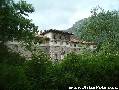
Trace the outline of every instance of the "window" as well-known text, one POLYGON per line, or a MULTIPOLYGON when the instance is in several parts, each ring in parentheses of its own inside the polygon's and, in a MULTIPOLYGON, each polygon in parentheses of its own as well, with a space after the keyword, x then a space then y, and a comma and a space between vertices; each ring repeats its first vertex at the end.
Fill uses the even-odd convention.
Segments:
POLYGON ((56 36, 54 34, 53 38, 56 39, 56 36))
POLYGON ((48 50, 47 46, 46 49, 47 50, 48 50))
POLYGON ((74 44, 74 47, 76 47, 76 44, 74 44))
POLYGON ((55 41, 55 44, 57 44, 57 41, 55 41))
POLYGON ((55 55, 55 59, 57 60, 58 59, 58 55, 56 53, 55 55))
POLYGON ((68 45, 68 42, 66 42, 66 45, 68 45))
POLYGON ((62 39, 61 35, 59 38, 62 39))

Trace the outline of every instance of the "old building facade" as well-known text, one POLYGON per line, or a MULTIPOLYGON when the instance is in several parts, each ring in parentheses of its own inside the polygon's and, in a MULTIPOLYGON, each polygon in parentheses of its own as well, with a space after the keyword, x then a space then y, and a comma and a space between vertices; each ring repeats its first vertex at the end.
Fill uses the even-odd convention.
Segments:
MULTIPOLYGON (((58 60, 63 59, 65 55, 71 52, 73 52, 80 53, 82 48, 81 45, 84 44, 84 43, 79 40, 80 39, 76 37, 71 33, 69 33, 64 31, 54 30, 50 29, 50 30, 45 31, 42 33, 40 33, 40 35, 48 38, 44 43, 40 44, 41 49, 47 53, 53 60, 58 60)), ((93 47, 93 45, 91 46, 91 45, 90 43, 90 47, 92 47, 93 47)))

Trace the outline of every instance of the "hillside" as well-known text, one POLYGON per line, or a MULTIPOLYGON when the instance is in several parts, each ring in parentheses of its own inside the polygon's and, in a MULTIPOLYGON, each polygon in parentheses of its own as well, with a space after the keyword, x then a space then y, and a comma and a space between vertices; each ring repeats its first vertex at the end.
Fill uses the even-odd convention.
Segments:
POLYGON ((88 19, 86 18, 83 19, 76 22, 74 23, 76 24, 72 24, 74 25, 70 28, 65 31, 67 31, 74 34, 75 35, 79 37, 80 37, 81 32, 82 30, 82 28, 85 24, 88 19))

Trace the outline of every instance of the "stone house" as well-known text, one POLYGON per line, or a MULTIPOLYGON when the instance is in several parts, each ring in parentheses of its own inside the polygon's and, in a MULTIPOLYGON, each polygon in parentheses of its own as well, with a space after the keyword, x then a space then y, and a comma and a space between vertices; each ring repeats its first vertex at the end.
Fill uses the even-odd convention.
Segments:
POLYGON ((45 43, 40 44, 40 48, 45 52, 54 60, 59 60, 64 58, 64 55, 69 54, 67 53, 73 52, 80 53, 82 48, 81 45, 89 45, 89 48, 93 48, 94 44, 80 41, 80 39, 75 36, 71 33, 63 31, 55 30, 50 29, 50 30, 45 31, 41 33, 40 32, 40 36, 47 38, 44 42, 45 43))

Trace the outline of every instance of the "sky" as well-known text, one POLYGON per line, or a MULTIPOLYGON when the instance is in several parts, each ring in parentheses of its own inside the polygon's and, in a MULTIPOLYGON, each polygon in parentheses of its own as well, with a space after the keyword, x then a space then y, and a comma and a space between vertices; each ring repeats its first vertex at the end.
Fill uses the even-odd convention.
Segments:
POLYGON ((35 12, 29 15, 29 19, 32 19, 36 26, 37 25, 39 28, 39 30, 58 29, 56 30, 65 30, 73 26, 73 24, 79 20, 84 19, 82 18, 86 18, 90 16, 90 13, 91 9, 92 9, 99 5, 101 7, 106 10, 119 10, 119 0, 26 0, 28 3, 32 4, 35 9, 35 12))

